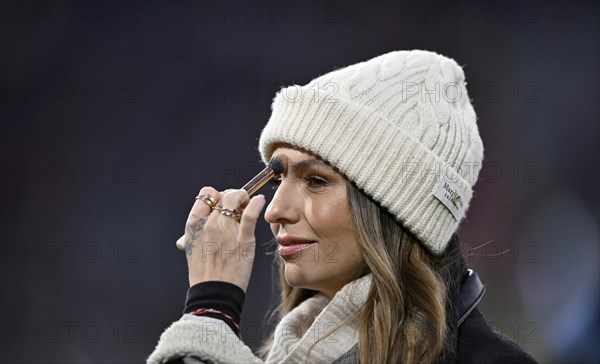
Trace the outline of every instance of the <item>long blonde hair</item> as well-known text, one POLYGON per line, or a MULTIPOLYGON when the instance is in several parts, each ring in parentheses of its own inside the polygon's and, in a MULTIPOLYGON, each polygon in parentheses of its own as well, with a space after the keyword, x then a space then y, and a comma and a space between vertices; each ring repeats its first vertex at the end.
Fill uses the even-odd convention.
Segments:
MULTIPOLYGON (((357 272, 357 277, 372 272, 372 284, 366 301, 359 311, 358 326, 358 346, 361 363, 431 363, 443 357, 454 357, 456 310, 453 302, 459 280, 456 276, 465 262, 458 258, 461 250, 455 245, 450 246, 448 252, 439 257, 433 255, 390 215, 348 180, 347 189, 350 214, 358 243, 366 263, 364 272, 357 272)), ((291 287, 285 279, 283 265, 279 262, 279 282, 281 289, 280 304, 273 313, 279 320, 302 302, 313 295, 315 291, 291 287)), ((267 356, 273 341, 272 335, 259 351, 263 356, 267 356)))

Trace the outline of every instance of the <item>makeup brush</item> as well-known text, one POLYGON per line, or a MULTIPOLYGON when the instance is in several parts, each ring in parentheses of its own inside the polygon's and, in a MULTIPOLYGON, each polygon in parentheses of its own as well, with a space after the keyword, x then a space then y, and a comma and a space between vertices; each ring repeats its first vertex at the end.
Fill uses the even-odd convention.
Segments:
MULTIPOLYGON (((242 189, 246 190, 249 196, 251 196, 274 176, 282 173, 285 167, 284 162, 281 158, 272 158, 267 167, 265 168, 253 178, 242 187, 242 189)), ((176 244, 177 248, 181 250, 185 250, 185 242, 184 235, 177 240, 176 244)))

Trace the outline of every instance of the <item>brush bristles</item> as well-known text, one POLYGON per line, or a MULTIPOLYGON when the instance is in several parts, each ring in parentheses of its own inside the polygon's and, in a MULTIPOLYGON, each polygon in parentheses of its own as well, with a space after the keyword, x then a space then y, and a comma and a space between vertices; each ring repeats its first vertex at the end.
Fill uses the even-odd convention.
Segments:
POLYGON ((284 162, 279 158, 273 158, 270 162, 268 166, 242 187, 242 189, 247 190, 249 197, 253 194, 261 187, 273 177, 274 175, 279 174, 283 171, 284 167, 284 162))

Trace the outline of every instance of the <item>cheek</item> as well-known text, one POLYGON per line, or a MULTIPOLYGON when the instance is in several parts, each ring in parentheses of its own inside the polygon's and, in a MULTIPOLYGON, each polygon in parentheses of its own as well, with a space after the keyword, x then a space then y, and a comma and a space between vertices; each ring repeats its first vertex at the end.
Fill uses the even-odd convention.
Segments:
POLYGON ((307 219, 316 231, 315 232, 323 237, 334 238, 346 238, 346 234, 353 233, 350 222, 348 202, 346 198, 345 189, 334 193, 316 197, 311 199, 310 203, 307 207, 307 219))

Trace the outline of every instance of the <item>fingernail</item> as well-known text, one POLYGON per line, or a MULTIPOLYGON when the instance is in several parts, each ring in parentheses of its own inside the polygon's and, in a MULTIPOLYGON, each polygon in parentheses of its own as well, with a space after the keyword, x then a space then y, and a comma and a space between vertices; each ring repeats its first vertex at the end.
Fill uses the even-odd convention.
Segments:
POLYGON ((262 194, 256 195, 257 198, 261 198, 265 199, 265 196, 262 194))

